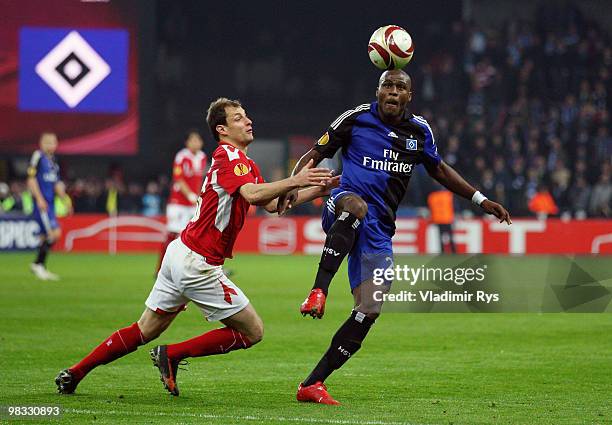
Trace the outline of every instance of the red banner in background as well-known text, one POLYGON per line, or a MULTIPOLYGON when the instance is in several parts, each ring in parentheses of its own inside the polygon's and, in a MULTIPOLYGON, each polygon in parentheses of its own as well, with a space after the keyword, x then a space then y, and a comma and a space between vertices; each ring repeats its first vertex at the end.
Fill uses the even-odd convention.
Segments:
MULTIPOLYGON (((510 226, 488 220, 472 219, 457 221, 454 226, 454 237, 458 253, 516 254, 612 254, 612 220, 562 221, 554 218, 545 221, 518 219, 510 226)), ((68 251, 128 252, 133 251, 157 251, 165 236, 164 217, 150 218, 138 216, 121 216, 113 218, 105 215, 77 215, 59 220, 63 230, 63 235, 56 248, 68 251)), ((257 253, 283 255, 294 254, 320 254, 325 237, 318 217, 254 217, 247 220, 234 249, 234 253, 257 253)), ((397 232, 393 239, 394 253, 436 253, 440 251, 438 227, 422 219, 397 219, 397 232)))

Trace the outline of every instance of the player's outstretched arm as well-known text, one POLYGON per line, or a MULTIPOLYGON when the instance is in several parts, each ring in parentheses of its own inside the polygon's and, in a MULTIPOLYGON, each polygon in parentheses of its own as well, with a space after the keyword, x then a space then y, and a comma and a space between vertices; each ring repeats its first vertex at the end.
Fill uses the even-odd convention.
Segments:
POLYGON ((240 194, 250 203, 256 205, 264 206, 281 195, 287 192, 301 187, 314 186, 325 186, 329 180, 333 177, 330 170, 326 168, 313 168, 313 162, 311 159, 300 172, 285 179, 274 182, 258 184, 248 183, 240 187, 240 194))
MULTIPOLYGON (((312 186, 307 188, 301 189, 297 191, 297 197, 293 205, 295 206, 312 201, 317 198, 327 196, 330 194, 331 190, 339 186, 341 176, 335 176, 329 180, 325 186, 312 186)), ((267 204, 263 206, 268 212, 273 213, 278 212, 278 207, 281 197, 274 199, 267 204)))
MULTIPOLYGON (((318 165, 324 157, 319 152, 314 149, 310 149, 307 153, 302 156, 298 161, 292 172, 292 176, 299 172, 311 161, 313 161, 313 166, 318 165)), ((278 201, 278 205, 276 210, 280 216, 289 209, 291 209, 296 203, 298 199, 298 194, 297 190, 292 190, 280 196, 278 201)))
POLYGON ((474 202, 478 201, 478 203, 485 212, 498 218, 501 222, 505 222, 509 225, 512 223, 509 212, 500 204, 488 199, 480 201, 474 199, 477 190, 464 179, 450 166, 443 161, 436 165, 425 165, 430 176, 448 189, 456 194, 474 202))

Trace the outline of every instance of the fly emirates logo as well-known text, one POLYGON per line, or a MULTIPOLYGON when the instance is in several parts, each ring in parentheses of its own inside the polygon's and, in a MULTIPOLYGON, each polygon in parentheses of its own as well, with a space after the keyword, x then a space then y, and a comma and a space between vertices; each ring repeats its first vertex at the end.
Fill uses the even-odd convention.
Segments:
POLYGON ((410 174, 411 173, 413 164, 398 161, 399 157, 399 153, 389 149, 383 149, 383 159, 374 159, 368 156, 363 156, 363 166, 382 171, 410 174))

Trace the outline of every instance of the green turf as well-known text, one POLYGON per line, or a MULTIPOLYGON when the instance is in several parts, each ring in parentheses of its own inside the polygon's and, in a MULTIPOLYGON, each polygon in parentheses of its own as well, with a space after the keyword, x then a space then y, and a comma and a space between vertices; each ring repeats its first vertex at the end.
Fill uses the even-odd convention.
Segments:
MULTIPOLYGON (((334 283, 324 320, 303 319, 296 310, 310 287, 317 257, 240 256, 228 265, 237 272, 234 280, 248 295, 265 322, 266 332, 263 343, 251 349, 208 358, 192 359, 188 371, 179 373, 181 396, 174 399, 165 392, 148 357, 148 345, 110 365, 97 368, 81 384, 74 396, 59 396, 52 381, 59 370, 74 363, 117 328, 128 325, 138 318, 153 280, 152 273, 156 260, 153 255, 73 255, 52 253, 49 268, 62 276, 60 283, 38 282, 27 271, 32 254, 0 254, 0 374, 3 383, 0 405, 60 405, 66 410, 59 423, 132 423, 282 424, 310 423, 329 424, 595 424, 612 423, 612 314, 384 314, 377 322, 360 352, 327 381, 332 395, 344 403, 339 408, 295 402, 295 389, 328 345, 331 336, 351 308, 344 268, 334 283)), ((198 310, 191 306, 158 341, 166 344, 201 334, 217 325, 204 322, 198 310)), ((544 268, 546 258, 515 258, 518 267, 544 268)))

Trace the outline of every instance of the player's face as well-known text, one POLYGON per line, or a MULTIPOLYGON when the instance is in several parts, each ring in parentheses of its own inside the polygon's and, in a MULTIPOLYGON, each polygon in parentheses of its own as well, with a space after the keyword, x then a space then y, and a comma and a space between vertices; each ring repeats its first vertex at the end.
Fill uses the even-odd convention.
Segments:
POLYGON ((41 150, 46 153, 51 155, 56 151, 58 143, 56 135, 51 133, 46 133, 41 136, 40 142, 40 146, 41 150))
POLYGON ((186 146, 191 152, 195 153, 201 150, 203 146, 203 141, 199 134, 195 133, 191 133, 188 138, 186 142, 186 146))
POLYGON ((245 110, 241 107, 225 107, 227 125, 218 126, 217 130, 221 136, 222 139, 238 143, 245 146, 251 143, 254 137, 253 134, 252 122, 246 114, 245 110))
POLYGON ((405 110, 407 104, 411 99, 411 81, 406 73, 399 71, 386 71, 381 78, 377 91, 377 98, 379 106, 379 111, 383 118, 393 122, 401 118, 405 110))

